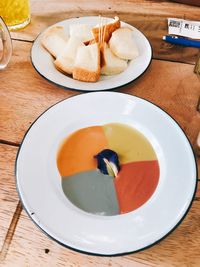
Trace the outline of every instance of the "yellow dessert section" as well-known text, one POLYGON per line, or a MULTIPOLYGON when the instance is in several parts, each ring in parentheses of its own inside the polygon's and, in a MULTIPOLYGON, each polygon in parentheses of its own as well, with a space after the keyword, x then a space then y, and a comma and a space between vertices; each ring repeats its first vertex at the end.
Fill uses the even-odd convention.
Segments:
POLYGON ((111 123, 102 126, 107 140, 109 149, 113 150, 114 151, 118 154, 119 160, 120 163, 123 164, 131 162, 146 161, 153 160, 157 160, 156 154, 155 153, 149 141, 145 138, 143 134, 131 127, 127 125, 118 123, 111 123))

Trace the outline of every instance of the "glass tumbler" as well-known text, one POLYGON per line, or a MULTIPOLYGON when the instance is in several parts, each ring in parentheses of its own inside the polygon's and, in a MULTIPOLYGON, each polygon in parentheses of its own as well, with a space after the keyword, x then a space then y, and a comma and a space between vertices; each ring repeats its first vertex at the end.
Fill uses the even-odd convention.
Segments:
POLYGON ((0 70, 5 69, 8 64, 10 60, 12 53, 12 43, 9 31, 3 19, 0 16, 0 48, 3 48, 1 49, 0 50, 0 70))

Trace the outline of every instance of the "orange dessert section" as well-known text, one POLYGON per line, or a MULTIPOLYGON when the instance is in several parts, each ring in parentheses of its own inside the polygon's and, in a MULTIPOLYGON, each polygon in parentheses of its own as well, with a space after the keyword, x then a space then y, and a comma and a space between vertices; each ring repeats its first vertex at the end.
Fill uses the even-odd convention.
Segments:
POLYGON ((61 145, 58 153, 57 162, 58 169, 61 176, 62 177, 70 176, 76 174, 80 172, 91 170, 95 170, 97 168, 96 159, 93 157, 100 151, 108 147, 107 139, 104 134, 103 128, 100 126, 93 126, 91 127, 83 128, 73 133, 68 137, 64 141, 61 145))

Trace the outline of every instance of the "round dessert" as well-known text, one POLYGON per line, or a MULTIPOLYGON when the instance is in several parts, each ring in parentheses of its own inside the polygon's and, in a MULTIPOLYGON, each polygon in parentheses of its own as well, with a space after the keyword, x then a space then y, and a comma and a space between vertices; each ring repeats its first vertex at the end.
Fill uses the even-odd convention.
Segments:
MULTIPOLYGON (((100 126, 93 126, 80 129, 69 136, 60 145, 57 157, 57 164, 59 172, 62 178, 62 187, 65 194, 70 201, 79 208, 87 212, 100 215, 117 215, 127 213, 135 210, 147 202, 153 194, 158 184, 160 172, 158 160, 155 152, 152 146, 145 136, 135 129, 124 124, 116 123, 111 123, 100 126), (120 166, 118 172, 114 171, 114 176, 110 173, 106 174, 102 173, 102 170, 97 168, 98 164, 96 155, 102 152, 102 155, 105 150, 109 150, 117 154, 120 166)), ((106 164, 112 167, 114 163, 109 164, 109 160, 103 158, 106 164)))

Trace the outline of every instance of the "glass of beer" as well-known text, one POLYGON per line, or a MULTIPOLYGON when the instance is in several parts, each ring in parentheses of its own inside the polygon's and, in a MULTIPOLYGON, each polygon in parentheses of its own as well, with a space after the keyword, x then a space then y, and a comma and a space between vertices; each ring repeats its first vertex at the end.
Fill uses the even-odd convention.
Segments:
POLYGON ((9 30, 17 30, 25 27, 30 21, 30 5, 29 0, 0 0, 0 15, 3 19, 7 26, 9 30))

